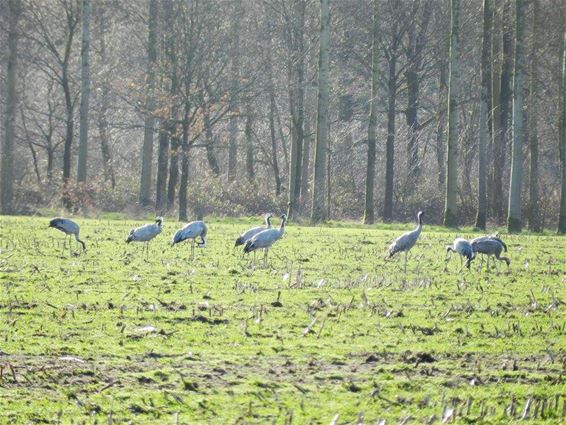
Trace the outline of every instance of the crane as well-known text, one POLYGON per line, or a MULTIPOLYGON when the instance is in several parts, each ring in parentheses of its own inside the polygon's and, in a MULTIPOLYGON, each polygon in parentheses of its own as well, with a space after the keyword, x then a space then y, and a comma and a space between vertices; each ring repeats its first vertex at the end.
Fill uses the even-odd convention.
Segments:
POLYGON ((194 254, 195 242, 199 248, 206 247, 206 242, 205 238, 207 234, 208 229, 205 223, 199 220, 200 221, 194 221, 187 224, 181 229, 176 232, 172 239, 171 246, 173 246, 186 240, 192 240, 191 247, 191 259, 194 259, 194 254), (201 241, 196 243, 196 237, 200 237, 201 241))
POLYGON ((281 220, 279 228, 273 228, 264 230, 258 233, 246 242, 244 248, 244 253, 249 253, 259 249, 264 249, 264 266, 267 267, 267 262, 268 252, 272 245, 282 237, 284 233, 287 216, 283 214, 280 216, 281 220))
POLYGON ((456 238, 452 245, 446 245, 446 252, 455 252, 461 255, 460 259, 462 263, 462 257, 465 257, 467 259, 465 265, 469 270, 471 261, 475 258, 475 252, 473 251, 471 243, 465 239, 461 238, 456 238))
POLYGON ((66 234, 69 238, 69 250, 71 250, 71 235, 73 235, 76 241, 82 245, 83 251, 87 250, 84 242, 79 239, 79 232, 80 230, 79 225, 70 219, 60 217, 56 217, 51 220, 48 227, 57 229, 66 234))
POLYGON ((260 226, 254 227, 249 229, 243 233, 236 239, 235 243, 235 247, 240 246, 238 245, 243 245, 250 239, 258 233, 264 230, 271 228, 271 224, 270 219, 272 216, 271 212, 264 214, 264 220, 265 226, 260 226))
POLYGON ((126 240, 126 243, 135 242, 143 242, 146 253, 146 259, 149 253, 149 242, 162 232, 163 217, 159 216, 155 218, 155 223, 147 224, 137 228, 131 230, 126 240))
POLYGON ((403 234, 394 240, 388 249, 388 255, 384 258, 387 260, 391 258, 399 252, 405 252, 405 259, 404 270, 406 275, 407 260, 407 256, 408 252, 416 243, 421 233, 423 224, 422 219, 424 213, 420 210, 417 214, 417 227, 413 231, 407 232, 403 234))

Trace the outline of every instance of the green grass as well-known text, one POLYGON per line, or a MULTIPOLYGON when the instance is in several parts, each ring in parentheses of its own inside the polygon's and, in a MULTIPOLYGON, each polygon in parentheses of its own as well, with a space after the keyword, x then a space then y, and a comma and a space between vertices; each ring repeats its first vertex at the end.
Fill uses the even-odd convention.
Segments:
POLYGON ((149 261, 143 258, 140 245, 123 243, 130 229, 141 222, 79 219, 81 234, 89 249, 82 255, 70 255, 61 232, 47 228, 48 219, 0 217, 0 367, 0 423, 206 423, 316 423, 329 424, 338 413, 337 423, 355 423, 362 414, 368 424, 385 418, 388 423, 426 423, 434 415, 440 424, 443 412, 454 408, 457 423, 509 423, 517 420, 531 399, 530 419, 551 424, 564 422, 566 345, 566 239, 554 236, 502 235, 509 247, 510 270, 477 271, 478 261, 472 263, 472 271, 459 273, 460 261, 454 256, 446 263, 444 246, 467 231, 425 230, 409 257, 408 276, 404 277, 402 257, 387 263, 382 259, 389 243, 403 229, 413 225, 304 227, 289 225, 283 238, 272 250, 268 268, 254 267, 233 248, 234 238, 256 220, 210 220, 208 245, 190 262, 188 245, 169 247, 168 241, 180 224, 165 221, 165 231, 151 244, 149 261))

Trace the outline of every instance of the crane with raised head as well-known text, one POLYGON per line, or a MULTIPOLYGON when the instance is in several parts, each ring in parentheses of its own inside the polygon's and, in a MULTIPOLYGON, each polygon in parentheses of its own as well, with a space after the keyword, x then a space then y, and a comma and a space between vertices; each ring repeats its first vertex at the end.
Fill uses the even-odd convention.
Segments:
POLYGON ((414 247, 422 231, 423 223, 422 219, 423 215, 422 211, 417 212, 417 226, 414 230, 405 233, 400 236, 394 240, 391 244, 388 249, 388 255, 384 258, 387 260, 391 258, 395 255, 400 252, 405 252, 405 257, 404 270, 406 275, 407 259, 407 255, 410 250, 414 247))
POLYGON ((258 233, 246 242, 244 246, 244 253, 248 253, 253 252, 259 249, 264 249, 264 266, 267 266, 267 262, 268 252, 272 245, 283 236, 287 219, 287 215, 282 214, 279 228, 273 228, 264 230, 258 233))
POLYGON ((264 226, 260 226, 254 227, 249 229, 243 233, 236 239, 235 243, 235 247, 242 245, 244 245, 247 241, 260 232, 264 230, 272 228, 270 220, 272 214, 267 212, 264 216, 264 226))
POLYGON ((163 217, 159 216, 155 218, 155 223, 146 224, 137 228, 131 230, 126 240, 126 243, 135 242, 143 242, 147 257, 149 253, 149 242, 162 232, 163 222, 163 217))

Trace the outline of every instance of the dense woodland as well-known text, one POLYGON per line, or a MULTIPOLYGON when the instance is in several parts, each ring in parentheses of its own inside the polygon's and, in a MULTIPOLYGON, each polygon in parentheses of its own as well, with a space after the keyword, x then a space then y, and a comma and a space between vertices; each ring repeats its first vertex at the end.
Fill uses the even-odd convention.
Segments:
POLYGON ((46 207, 77 213, 124 211, 133 214, 154 212, 186 219, 210 214, 233 215, 286 210, 290 218, 316 222, 332 219, 353 219, 368 222, 410 219, 419 208, 426 212, 426 220, 451 226, 507 224, 510 231, 556 229, 566 233, 565 48, 566 2, 562 0, 0 0, 1 161, 1 207, 4 214, 29 214, 46 207))

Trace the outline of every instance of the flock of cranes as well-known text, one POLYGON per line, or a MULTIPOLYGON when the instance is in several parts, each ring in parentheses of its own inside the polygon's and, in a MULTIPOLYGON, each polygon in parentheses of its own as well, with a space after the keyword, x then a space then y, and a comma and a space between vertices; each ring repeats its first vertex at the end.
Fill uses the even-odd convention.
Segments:
MULTIPOLYGON (((446 252, 454 252, 460 255, 460 259, 466 258, 465 266, 469 269, 472 261, 476 258, 477 254, 483 254, 487 256, 487 264, 489 270, 489 260, 492 255, 499 261, 504 261, 509 267, 510 263, 509 258, 500 256, 503 252, 507 252, 507 246, 495 233, 494 235, 482 236, 469 241, 462 238, 456 238, 451 245, 446 246, 446 252)), ((269 249, 283 236, 287 219, 285 214, 280 215, 280 224, 278 228, 273 228, 271 223, 272 213, 264 214, 264 225, 248 229, 235 240, 235 247, 243 245, 243 253, 254 252, 258 250, 264 249, 264 265, 266 265, 269 249)), ((205 223, 199 220, 188 223, 174 234, 170 245, 173 246, 187 240, 191 240, 191 258, 194 258, 195 245, 200 248, 205 247, 208 229, 205 223)), ((422 232, 423 224, 423 212, 419 211, 417 215, 417 226, 414 230, 404 233, 393 241, 389 247, 385 260, 389 259, 401 252, 405 253, 404 270, 406 274, 408 252, 414 247, 422 232)), ((149 242, 162 232, 163 224, 163 217, 156 217, 155 222, 131 230, 126 240, 127 243, 134 242, 143 242, 146 254, 148 256, 149 242)), ((86 245, 79 237, 80 228, 77 223, 67 218, 53 218, 48 226, 64 232, 69 238, 69 249, 72 235, 85 251, 86 245)))

